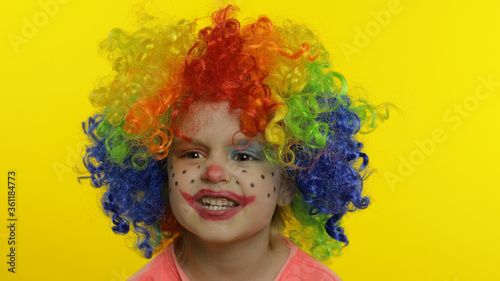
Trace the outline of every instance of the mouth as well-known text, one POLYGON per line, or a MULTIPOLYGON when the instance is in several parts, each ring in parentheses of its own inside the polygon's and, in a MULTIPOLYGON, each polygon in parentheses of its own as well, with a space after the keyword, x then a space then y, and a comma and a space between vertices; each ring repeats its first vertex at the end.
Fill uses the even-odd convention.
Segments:
POLYGON ((240 211, 247 205, 251 203, 255 200, 255 196, 249 196, 239 195, 230 191, 215 191, 206 189, 202 189, 192 196, 191 195, 179 190, 181 194, 191 207, 199 214, 201 218, 214 221, 230 219, 240 211))
POLYGON ((235 202, 230 199, 224 197, 220 197, 204 196, 198 202, 202 207, 211 210, 222 210, 231 209, 239 206, 239 204, 235 202))

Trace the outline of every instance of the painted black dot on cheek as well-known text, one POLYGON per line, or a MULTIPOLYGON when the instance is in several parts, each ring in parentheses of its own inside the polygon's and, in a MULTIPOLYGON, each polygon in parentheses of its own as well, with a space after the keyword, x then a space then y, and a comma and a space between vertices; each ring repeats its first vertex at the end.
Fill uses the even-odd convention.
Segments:
POLYGON ((236 181, 236 184, 239 185, 239 181, 236 181))
POLYGON ((254 183, 251 183, 250 185, 253 189, 255 187, 254 183))
POLYGON ((178 186, 178 182, 176 180, 175 185, 176 186, 178 186))
POLYGON ((276 192, 276 187, 273 187, 273 191, 276 192))
POLYGON ((260 176, 262 177, 260 178, 265 179, 265 176, 263 175, 260 176))
POLYGON ((172 187, 169 187, 169 191, 170 193, 172 189, 170 188, 172 187))
POLYGON ((172 179, 175 175, 175 173, 172 173, 172 179))
POLYGON ((271 174, 274 178, 274 172, 273 172, 271 174))
POLYGON ((170 166, 170 170, 172 170, 173 166, 170 166))
POLYGON ((199 169, 202 167, 199 165, 196 167, 199 169))
POLYGON ((189 182, 192 184, 196 181, 193 179, 189 182))
POLYGON ((243 174, 244 173, 248 172, 246 170, 242 170, 243 174))
POLYGON ((188 171, 185 170, 184 169, 182 173, 184 174, 188 171))
POLYGON ((268 192, 267 197, 270 198, 270 194, 268 192))

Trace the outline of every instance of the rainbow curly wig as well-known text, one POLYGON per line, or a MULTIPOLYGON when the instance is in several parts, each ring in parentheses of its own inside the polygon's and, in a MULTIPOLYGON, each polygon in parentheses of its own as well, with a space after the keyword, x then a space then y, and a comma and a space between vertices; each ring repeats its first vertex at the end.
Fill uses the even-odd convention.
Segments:
POLYGON ((237 8, 230 6, 213 13, 211 26, 197 30, 196 21, 183 20, 174 25, 165 26, 150 17, 143 22, 140 29, 131 33, 118 29, 113 29, 101 46, 112 63, 114 74, 104 80, 90 95, 91 102, 101 110, 82 125, 91 142, 83 159, 92 185, 106 189, 101 200, 104 210, 112 219, 114 233, 126 234, 132 229, 137 235, 137 247, 147 259, 170 240, 180 235, 182 230, 170 211, 166 194, 165 165, 175 135, 183 137, 177 126, 193 101, 229 102, 230 108, 241 110, 241 130, 250 137, 262 132, 266 139, 265 154, 271 164, 280 166, 295 183, 299 191, 290 205, 281 211, 286 218, 284 234, 300 247, 317 259, 324 260, 336 255, 348 240, 339 222, 346 212, 366 208, 370 201, 362 195, 363 181, 367 174, 368 156, 361 151, 363 145, 354 138, 360 130, 371 131, 380 119, 386 118, 380 109, 349 97, 345 77, 331 70, 329 55, 313 33, 303 26, 287 21, 280 26, 275 25, 268 17, 262 16, 243 25, 233 17, 237 8))

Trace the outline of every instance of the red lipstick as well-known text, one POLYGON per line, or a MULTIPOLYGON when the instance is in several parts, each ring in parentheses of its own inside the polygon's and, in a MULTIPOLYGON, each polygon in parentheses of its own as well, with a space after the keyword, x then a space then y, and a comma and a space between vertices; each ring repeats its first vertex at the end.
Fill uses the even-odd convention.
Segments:
POLYGON ((193 196, 180 190, 179 190, 181 194, 188 203, 203 219, 215 221, 222 220, 226 220, 231 218, 243 209, 247 205, 251 203, 255 200, 255 196, 251 196, 247 197, 230 191, 215 191, 206 189, 202 189, 193 196), (201 204, 201 199, 204 197, 212 197, 217 198, 217 197, 229 199, 237 204, 237 206, 231 208, 219 210, 213 210, 206 208, 201 204))

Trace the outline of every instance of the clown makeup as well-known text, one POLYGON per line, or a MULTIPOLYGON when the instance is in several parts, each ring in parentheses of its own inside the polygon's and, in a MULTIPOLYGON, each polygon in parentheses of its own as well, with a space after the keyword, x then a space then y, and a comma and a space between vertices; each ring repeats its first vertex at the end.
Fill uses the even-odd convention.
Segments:
POLYGON ((204 240, 216 242, 228 242, 247 238, 269 228, 282 187, 278 174, 278 168, 271 166, 264 155, 264 137, 260 134, 251 139, 240 132, 240 121, 238 112, 230 112, 226 102, 211 104, 196 104, 191 107, 188 115, 179 126, 180 131, 191 139, 190 141, 175 137, 173 148, 168 159, 168 178, 170 206, 178 222, 187 230, 204 240))

